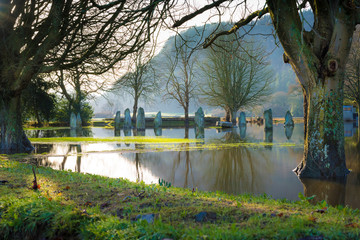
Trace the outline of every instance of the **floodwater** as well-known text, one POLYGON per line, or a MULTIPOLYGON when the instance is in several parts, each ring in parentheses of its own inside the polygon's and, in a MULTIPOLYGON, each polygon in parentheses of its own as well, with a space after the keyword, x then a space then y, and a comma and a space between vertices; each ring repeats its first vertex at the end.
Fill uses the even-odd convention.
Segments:
MULTIPOLYGON (((35 144, 35 153, 49 153, 39 160, 41 165, 49 166, 55 169, 66 170, 95 174, 116 178, 124 178, 134 181, 143 181, 147 183, 157 183, 159 179, 171 182, 173 186, 210 191, 221 191, 233 194, 248 193, 259 195, 266 194, 278 199, 285 198, 297 201, 299 192, 308 196, 316 195, 313 201, 325 200, 332 205, 348 205, 354 208, 360 208, 360 148, 356 147, 357 134, 352 123, 345 125, 347 167, 352 170, 344 183, 306 179, 301 182, 292 171, 302 159, 303 151, 303 124, 298 124, 292 129, 284 128, 282 124, 275 125, 272 132, 265 132, 263 126, 253 125, 248 124, 246 128, 231 129, 227 131, 211 128, 205 129, 205 137, 203 143, 177 144, 177 150, 173 150, 171 145, 159 151, 153 150, 158 148, 147 144, 103 143, 73 143, 35 144), (231 143, 256 143, 239 145, 231 143)), ((26 132, 29 137, 63 137, 73 135, 67 128, 62 130, 30 130, 26 132)), ((114 137, 114 129, 99 128, 84 128, 80 135, 94 137, 114 137)), ((162 129, 162 137, 184 138, 186 132, 182 127, 172 129, 162 129)), ((151 129, 147 129, 144 136, 154 136, 160 134, 151 129)), ((125 132, 121 131, 115 135, 127 136, 134 135, 133 131, 125 132)), ((189 129, 189 138, 195 138, 194 129, 189 129)))

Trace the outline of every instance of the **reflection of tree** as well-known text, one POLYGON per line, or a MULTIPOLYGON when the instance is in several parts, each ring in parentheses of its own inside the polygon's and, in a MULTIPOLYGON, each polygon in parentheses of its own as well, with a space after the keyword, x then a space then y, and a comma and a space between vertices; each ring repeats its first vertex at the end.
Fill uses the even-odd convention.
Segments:
POLYGON ((301 179, 301 181, 304 187, 304 193, 306 197, 309 197, 315 195, 315 198, 312 200, 314 203, 319 201, 324 200, 329 204, 334 206, 335 205, 344 205, 345 203, 345 181, 339 182, 322 180, 312 179, 301 179))
POLYGON ((226 192, 237 193, 249 192, 256 193, 256 192, 261 193, 265 191, 263 181, 265 173, 271 175, 273 168, 268 154, 264 151, 255 150, 244 147, 239 147, 237 148, 232 148, 220 151, 209 151, 208 156, 212 162, 209 170, 217 172, 213 173, 207 173, 207 176, 211 178, 215 176, 215 184, 211 189, 218 189, 226 192), (260 156, 256 155, 260 154, 260 156))
POLYGON ((190 144, 189 143, 186 143, 182 144, 181 148, 186 149, 185 151, 179 151, 177 154, 177 159, 173 161, 172 173, 171 174, 172 183, 176 182, 175 181, 175 173, 177 168, 179 167, 182 160, 183 159, 184 159, 182 155, 186 154, 185 155, 185 173, 183 177, 184 178, 184 182, 183 187, 185 188, 189 186, 188 178, 190 173, 193 186, 195 183, 194 177, 193 173, 190 158, 190 153, 188 149, 189 149, 190 144))
POLYGON ((143 176, 140 157, 140 153, 135 153, 135 157, 136 173, 136 182, 140 182, 143 181, 143 176))

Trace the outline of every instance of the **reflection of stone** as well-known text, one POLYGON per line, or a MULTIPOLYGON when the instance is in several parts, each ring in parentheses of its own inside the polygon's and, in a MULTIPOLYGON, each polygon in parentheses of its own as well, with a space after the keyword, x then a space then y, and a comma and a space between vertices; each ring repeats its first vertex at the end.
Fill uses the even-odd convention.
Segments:
POLYGON ((239 126, 246 126, 246 117, 244 112, 242 112, 240 113, 239 122, 239 126))
POLYGON ((154 119, 154 128, 158 128, 162 127, 162 122, 161 111, 159 111, 156 115, 156 117, 154 119))
POLYGON ((294 126, 294 122, 291 114, 290 111, 287 111, 285 117, 285 121, 284 125, 287 126, 294 126))
POLYGON ((76 120, 76 128, 81 128, 82 126, 82 122, 81 118, 80 113, 77 113, 76 120))
POLYGON ((138 110, 136 121, 136 129, 142 131, 140 130, 145 130, 145 115, 144 110, 141 106, 138 110))
POLYGON ((127 108, 124 113, 124 123, 123 127, 124 129, 128 129, 132 128, 131 116, 130 115, 130 110, 127 108))
POLYGON ((287 139, 290 140, 293 133, 294 127, 295 126, 285 126, 285 134, 287 139))
POLYGON ((116 114, 116 116, 114 120, 114 124, 115 130, 119 130, 120 128, 121 119, 120 116, 120 111, 117 111, 116 114))
POLYGON ((246 136, 246 126, 240 126, 240 139, 244 139, 246 136))
POLYGON ((272 111, 273 110, 269 109, 265 111, 264 111, 265 127, 265 129, 271 129, 273 128, 273 124, 272 111))
POLYGON ((195 121, 195 137, 198 138, 204 138, 204 113, 201 107, 200 107, 195 114, 194 123, 195 121))
POLYGON ((162 128, 160 127, 158 128, 154 128, 155 137, 156 136, 162 136, 162 128))
POLYGON ((345 188, 346 178, 341 181, 331 181, 315 179, 300 179, 304 187, 304 193, 305 197, 310 197, 314 195, 313 203, 315 203, 324 200, 329 204, 333 206, 338 205, 345 205, 345 188))
MULTIPOLYGON (((267 143, 272 143, 273 141, 273 130, 271 129, 265 129, 265 137, 264 142, 267 143)), ((272 146, 270 145, 266 145, 265 148, 272 149, 272 146)))
POLYGON ((136 130, 136 135, 134 133, 134 136, 141 136, 145 136, 145 130, 136 130))
POLYGON ((70 118, 70 128, 72 129, 76 129, 76 122, 77 124, 76 120, 77 120, 75 113, 72 112, 70 118))

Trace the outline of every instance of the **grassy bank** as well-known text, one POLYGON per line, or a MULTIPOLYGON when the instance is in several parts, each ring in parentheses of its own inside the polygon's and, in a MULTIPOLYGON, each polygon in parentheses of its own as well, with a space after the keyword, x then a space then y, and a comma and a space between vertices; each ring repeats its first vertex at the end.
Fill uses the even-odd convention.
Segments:
POLYGON ((273 200, 267 196, 233 195, 210 192, 203 192, 192 189, 175 188, 162 181, 158 184, 132 183, 122 179, 114 179, 86 174, 58 171, 43 167, 36 168, 38 183, 41 189, 35 190, 31 189, 33 177, 32 164, 26 164, 19 161, 9 160, 7 156, 0 156, 0 239, 165 239, 290 239, 358 239, 360 232, 359 211, 344 207, 328 207, 325 201, 314 206, 309 204, 306 198, 301 195, 302 200, 295 202, 284 200, 273 200))

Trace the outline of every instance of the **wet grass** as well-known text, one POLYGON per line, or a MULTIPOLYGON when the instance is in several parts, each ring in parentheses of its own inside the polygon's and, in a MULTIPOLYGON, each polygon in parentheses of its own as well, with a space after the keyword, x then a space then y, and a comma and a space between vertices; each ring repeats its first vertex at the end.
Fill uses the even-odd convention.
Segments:
POLYGON ((359 211, 344 207, 329 207, 325 201, 312 206, 306 197, 300 195, 301 200, 294 202, 286 200, 273 200, 269 196, 231 195, 218 192, 202 192, 195 189, 186 189, 171 187, 166 184, 155 184, 133 183, 123 179, 114 179, 93 175, 54 170, 40 166, 36 170, 40 190, 31 190, 33 177, 32 165, 9 159, 3 154, 0 158, 0 179, 7 182, 0 185, 0 239, 162 239, 166 238, 175 239, 358 239, 360 232, 359 211), (150 221, 140 220, 145 217, 150 221))

